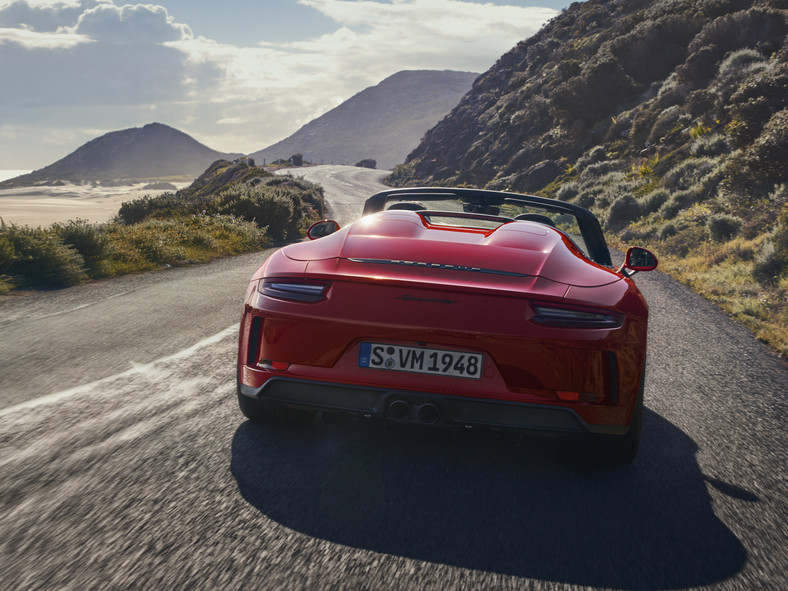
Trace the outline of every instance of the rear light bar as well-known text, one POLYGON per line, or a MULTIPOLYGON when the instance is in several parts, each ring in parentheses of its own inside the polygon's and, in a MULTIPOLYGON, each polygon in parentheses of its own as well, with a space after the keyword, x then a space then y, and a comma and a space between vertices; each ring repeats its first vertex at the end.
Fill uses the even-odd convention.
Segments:
POLYGON ((535 323, 547 326, 566 328, 609 329, 621 327, 624 319, 623 315, 602 310, 586 308, 579 308, 539 303, 531 303, 534 313, 531 319, 535 323))
POLYGON ((291 278, 285 279, 262 279, 258 285, 258 291, 264 295, 274 298, 302 302, 318 302, 324 300, 331 282, 291 278))

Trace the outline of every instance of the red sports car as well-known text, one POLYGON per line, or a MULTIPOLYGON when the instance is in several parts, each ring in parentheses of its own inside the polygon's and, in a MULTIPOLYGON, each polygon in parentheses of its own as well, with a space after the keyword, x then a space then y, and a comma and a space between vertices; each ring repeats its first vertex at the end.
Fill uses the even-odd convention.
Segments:
POLYGON ((316 223, 308 232, 311 241, 288 245, 271 255, 252 278, 245 297, 238 358, 238 400, 243 414, 252 420, 296 423, 312 421, 317 411, 346 413, 410 423, 564 432, 588 435, 602 456, 627 461, 635 457, 640 437, 646 357, 648 307, 630 275, 656 268, 656 257, 644 248, 631 248, 622 267, 614 268, 598 219, 588 210, 566 202, 512 193, 460 188, 411 188, 384 191, 367 199, 362 217, 342 230, 333 220, 316 223))

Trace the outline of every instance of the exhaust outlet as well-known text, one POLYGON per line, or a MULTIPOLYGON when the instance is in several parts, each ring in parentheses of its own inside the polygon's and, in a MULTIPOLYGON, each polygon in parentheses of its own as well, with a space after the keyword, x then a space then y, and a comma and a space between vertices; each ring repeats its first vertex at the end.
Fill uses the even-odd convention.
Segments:
POLYGON ((417 416, 420 421, 427 424, 433 424, 437 422, 440 416, 440 410, 435 404, 429 403, 425 403, 418 407, 417 416))
POLYGON ((407 401, 400 399, 396 399, 389 403, 388 408, 388 413, 391 418, 399 421, 403 421, 409 418, 410 414, 410 405, 407 401))

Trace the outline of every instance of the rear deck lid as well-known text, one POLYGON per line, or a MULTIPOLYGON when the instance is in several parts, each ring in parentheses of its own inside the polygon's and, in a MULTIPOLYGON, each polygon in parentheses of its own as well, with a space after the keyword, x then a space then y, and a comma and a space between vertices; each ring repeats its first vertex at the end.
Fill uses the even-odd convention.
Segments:
POLYGON ((374 264, 386 274, 394 276, 411 275, 419 270, 434 271, 516 278, 541 278, 568 285, 589 287, 608 284, 621 279, 614 271, 589 261, 566 235, 555 229, 539 223, 526 221, 513 221, 488 230, 429 225, 415 211, 388 211, 359 219, 348 227, 328 237, 286 247, 283 252, 291 259, 309 261, 340 259, 357 263, 374 264))

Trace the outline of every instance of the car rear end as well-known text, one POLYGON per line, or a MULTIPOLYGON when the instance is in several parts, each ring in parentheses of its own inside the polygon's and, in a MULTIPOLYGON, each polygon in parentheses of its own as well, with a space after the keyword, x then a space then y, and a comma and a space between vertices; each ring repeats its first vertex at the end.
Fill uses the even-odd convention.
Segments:
POLYGON ((337 411, 407 422, 620 435, 627 432, 636 404, 644 366, 647 311, 644 301, 629 279, 616 278, 606 285, 580 288, 537 276, 490 273, 494 269, 371 259, 330 258, 306 263, 303 272, 292 272, 292 265, 267 265, 253 280, 247 293, 241 327, 238 366, 239 400, 250 418, 282 417, 270 409, 285 407, 308 417, 311 410, 337 411))

